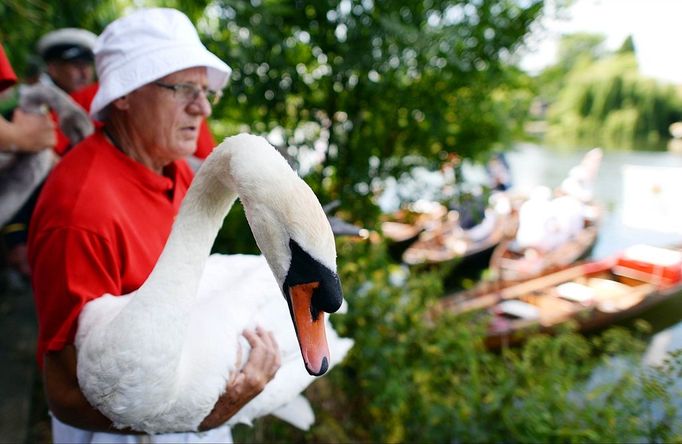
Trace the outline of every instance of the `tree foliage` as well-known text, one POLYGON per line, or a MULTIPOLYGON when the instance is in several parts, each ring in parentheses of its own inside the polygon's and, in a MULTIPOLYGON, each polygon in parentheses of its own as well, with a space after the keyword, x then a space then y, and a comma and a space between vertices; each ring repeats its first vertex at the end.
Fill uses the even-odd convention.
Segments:
POLYGON ((567 87, 566 78, 571 71, 582 69, 606 54, 605 43, 605 36, 600 34, 582 33, 564 35, 560 38, 557 53, 557 62, 543 70, 537 77, 538 91, 541 100, 551 103, 555 101, 560 91, 567 87))
POLYGON ((549 105, 547 115, 548 129, 545 141, 554 145, 572 146, 597 144, 609 147, 631 148, 637 146, 644 148, 662 146, 662 141, 669 139, 668 126, 682 117, 682 96, 673 86, 642 76, 639 71, 633 38, 629 35, 615 52, 609 52, 604 49, 604 35, 579 33, 564 36, 561 41, 558 62, 547 68, 537 77, 540 100, 549 105))
POLYGON ((626 51, 604 58, 581 69, 572 71, 566 78, 566 86, 549 110, 549 123, 548 140, 565 144, 576 143, 587 140, 607 146, 630 147, 636 143, 655 144, 669 137, 668 128, 671 123, 682 119, 682 99, 673 87, 639 75, 635 54, 626 51))
POLYGON ((329 153, 311 183, 320 184, 317 191, 330 198, 341 198, 357 204, 355 209, 362 210, 370 176, 383 173, 388 159, 415 154, 435 158, 452 151, 469 158, 483 152, 500 138, 506 122, 499 113, 500 95, 493 94, 509 79, 503 60, 520 42, 530 24, 541 12, 543 1, 378 1, 291 1, 275 0, 257 1, 216 1, 206 9, 206 20, 200 24, 210 48, 230 63, 235 71, 227 99, 215 114, 225 124, 214 128, 225 133, 244 127, 260 133, 278 132, 283 147, 289 147, 294 158, 313 150, 329 146, 329 153))
POLYGON ((0 3, 0 39, 14 67, 20 75, 24 72, 28 60, 36 51, 36 44, 41 36, 52 30, 64 27, 79 27, 98 33, 110 22, 116 18, 122 13, 129 2, 125 1, 62 0, 58 1, 42 0, 7 0, 0 3))

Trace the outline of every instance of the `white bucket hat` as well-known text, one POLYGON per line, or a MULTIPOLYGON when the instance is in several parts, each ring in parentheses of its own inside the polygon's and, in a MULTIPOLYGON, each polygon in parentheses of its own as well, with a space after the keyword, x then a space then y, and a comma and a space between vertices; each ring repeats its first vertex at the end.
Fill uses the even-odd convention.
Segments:
POLYGON ((216 56, 207 50, 200 40, 195 28, 186 15, 176 9, 160 8, 138 10, 109 24, 98 38, 94 48, 96 69, 99 80, 99 89, 92 102, 90 113, 94 119, 104 119, 102 111, 113 101, 146 84, 170 74, 184 69, 203 66, 207 68, 208 88, 217 91, 224 89, 232 69, 216 56))

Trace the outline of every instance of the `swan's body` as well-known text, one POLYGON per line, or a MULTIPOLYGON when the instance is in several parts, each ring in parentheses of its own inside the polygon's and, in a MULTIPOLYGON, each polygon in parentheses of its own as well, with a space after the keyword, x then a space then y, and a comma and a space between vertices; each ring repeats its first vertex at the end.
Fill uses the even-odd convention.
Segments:
POLYGON ((79 383, 88 400, 117 425, 152 432, 196 430, 225 389, 229 374, 237 368, 237 343, 246 351, 248 344, 240 338, 242 330, 258 323, 275 332, 282 356, 282 365, 276 376, 261 394, 244 407, 230 422, 249 422, 259 416, 270 413, 290 402, 301 402, 296 396, 314 379, 306 373, 321 374, 343 357, 352 344, 349 339, 341 339, 328 327, 332 361, 323 341, 313 329, 326 323, 323 311, 335 311, 341 304, 340 287, 335 272, 335 252, 334 239, 324 213, 312 192, 265 139, 241 134, 225 140, 205 162, 187 194, 166 246, 149 278, 137 291, 125 296, 105 295, 87 304, 80 316, 76 340, 79 383), (237 256, 209 255, 214 238, 237 193, 241 196, 254 235, 268 262, 257 256, 237 256), (319 286, 306 300, 313 306, 297 312, 296 292, 308 282, 317 282, 319 286))

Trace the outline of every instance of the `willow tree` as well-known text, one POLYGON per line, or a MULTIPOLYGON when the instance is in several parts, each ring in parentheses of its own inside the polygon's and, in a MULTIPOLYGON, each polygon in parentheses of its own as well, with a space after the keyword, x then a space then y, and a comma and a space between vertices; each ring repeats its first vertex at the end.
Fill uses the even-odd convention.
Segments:
POLYGON ((550 107, 548 116, 549 128, 547 137, 550 142, 565 144, 586 143, 628 148, 640 145, 656 145, 669 138, 668 128, 671 123, 682 119, 682 99, 674 87, 643 76, 639 72, 635 55, 630 51, 621 52, 575 70, 568 75, 556 102, 550 107))

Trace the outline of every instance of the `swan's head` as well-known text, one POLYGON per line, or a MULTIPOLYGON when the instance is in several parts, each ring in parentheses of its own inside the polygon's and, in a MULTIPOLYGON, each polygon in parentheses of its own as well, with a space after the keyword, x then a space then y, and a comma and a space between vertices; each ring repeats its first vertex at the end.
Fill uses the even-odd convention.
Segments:
POLYGON ((268 262, 288 304, 307 371, 313 375, 321 375, 327 371, 330 361, 325 329, 325 314, 337 311, 342 303, 342 290, 336 270, 336 253, 334 237, 328 220, 318 200, 310 188, 291 168, 281 154, 262 137, 242 134, 226 139, 217 149, 229 156, 229 173, 225 184, 237 192, 244 206, 247 218, 257 244, 268 262))

